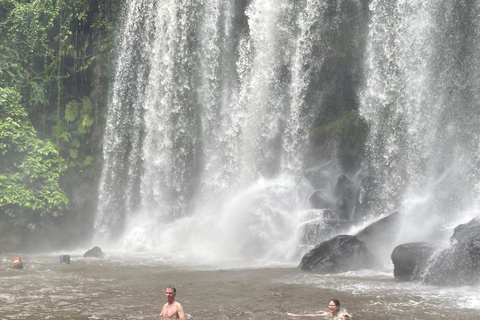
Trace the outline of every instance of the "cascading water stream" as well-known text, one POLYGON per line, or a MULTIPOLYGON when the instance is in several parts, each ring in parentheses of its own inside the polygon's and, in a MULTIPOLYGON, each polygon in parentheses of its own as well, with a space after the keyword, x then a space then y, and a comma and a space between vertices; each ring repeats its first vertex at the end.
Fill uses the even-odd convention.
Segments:
POLYGON ((480 40, 480 4, 476 1, 465 2, 451 1, 371 1, 370 8, 373 13, 370 27, 367 54, 366 82, 362 97, 362 115, 368 119, 371 126, 366 163, 372 180, 366 189, 369 196, 369 211, 378 215, 390 213, 397 210, 405 214, 405 221, 399 243, 412 241, 443 240, 452 234, 451 228, 479 215, 479 193, 480 117, 479 94, 480 40))
POLYGON ((305 92, 311 81, 311 69, 304 67, 310 64, 317 39, 310 32, 311 26, 323 18, 327 6, 313 1, 252 1, 247 5, 241 1, 132 1, 125 2, 121 30, 118 42, 119 53, 112 91, 104 143, 105 162, 100 187, 99 208, 95 227, 97 243, 114 239, 128 250, 137 249, 166 252, 194 252, 196 256, 207 258, 212 255, 285 260, 285 253, 295 251, 295 237, 302 212, 309 209, 308 198, 312 188, 298 173, 303 169, 309 132, 315 116, 312 106, 306 102, 305 92))
MULTIPOLYGON (((302 173, 335 158, 336 145, 317 158, 313 158, 309 138, 319 114, 333 111, 323 106, 328 99, 341 109, 345 105, 333 99, 347 94, 340 91, 329 96, 326 88, 345 85, 345 81, 330 81, 342 73, 338 65, 329 65, 332 54, 357 72, 349 47, 361 48, 362 34, 369 32, 362 81, 351 80, 360 99, 360 113, 371 123, 356 218, 364 221, 399 210, 406 219, 399 242, 445 239, 452 231, 441 232, 478 214, 480 179, 478 158, 480 150, 479 107, 479 1, 374 1, 349 0, 333 2, 302 0, 203 1, 125 0, 117 44, 118 50, 104 141, 104 164, 99 193, 99 207, 95 227, 97 244, 125 250, 143 250, 190 261, 207 262, 229 259, 297 262, 301 252, 302 226, 308 223, 318 224, 319 213, 311 209, 309 197, 315 189, 302 173), (357 16, 370 17, 369 25, 349 24, 357 16)), ((331 172, 333 178, 342 172, 331 172)))

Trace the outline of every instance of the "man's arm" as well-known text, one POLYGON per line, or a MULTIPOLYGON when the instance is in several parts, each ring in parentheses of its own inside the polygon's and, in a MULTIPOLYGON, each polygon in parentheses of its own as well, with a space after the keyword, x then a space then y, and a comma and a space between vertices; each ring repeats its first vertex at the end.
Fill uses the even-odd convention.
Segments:
POLYGON ((166 312, 165 311, 167 304, 163 304, 165 305, 163 306, 160 314, 160 317, 162 317, 166 316, 166 312))
POLYGON ((183 308, 181 304, 179 302, 177 305, 177 313, 179 318, 183 320, 185 319, 185 316, 183 308))

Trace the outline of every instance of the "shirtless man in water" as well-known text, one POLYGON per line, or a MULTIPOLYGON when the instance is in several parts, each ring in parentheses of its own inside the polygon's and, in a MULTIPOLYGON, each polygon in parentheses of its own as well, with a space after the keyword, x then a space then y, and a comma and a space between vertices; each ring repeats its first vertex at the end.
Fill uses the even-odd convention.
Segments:
POLYGON ((165 294, 167 302, 163 307, 161 313, 160 312, 160 317, 168 319, 185 319, 185 315, 182 307, 181 304, 175 301, 176 292, 176 288, 172 286, 168 286, 166 290, 165 294))

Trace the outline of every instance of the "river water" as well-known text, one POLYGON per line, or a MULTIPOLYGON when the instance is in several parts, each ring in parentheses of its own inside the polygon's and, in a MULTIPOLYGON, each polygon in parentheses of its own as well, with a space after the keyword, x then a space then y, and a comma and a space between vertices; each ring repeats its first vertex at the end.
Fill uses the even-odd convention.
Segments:
POLYGON ((177 300, 182 304, 189 319, 278 319, 291 319, 285 312, 310 313, 326 310, 329 299, 338 298, 343 306, 356 320, 375 319, 480 319, 480 292, 478 287, 451 288, 428 286, 422 284, 397 282, 391 272, 369 271, 354 272, 335 275, 317 275, 303 272, 294 266, 283 265, 223 267, 180 265, 157 256, 139 255, 107 254, 103 259, 83 258, 81 253, 71 255, 71 264, 60 263, 59 253, 21 255, 24 269, 14 269, 12 261, 15 255, 2 253, 0 267, 0 319, 135 319, 159 314, 165 301, 164 291, 167 285, 174 285, 177 289, 177 300))

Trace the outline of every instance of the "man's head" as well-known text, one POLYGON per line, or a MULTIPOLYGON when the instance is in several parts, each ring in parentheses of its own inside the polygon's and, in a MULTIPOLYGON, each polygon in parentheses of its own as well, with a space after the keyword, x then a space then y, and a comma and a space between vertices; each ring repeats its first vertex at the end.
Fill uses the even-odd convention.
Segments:
POLYGON ((176 294, 176 288, 173 286, 169 286, 166 288, 165 295, 168 302, 173 302, 175 298, 176 294))

